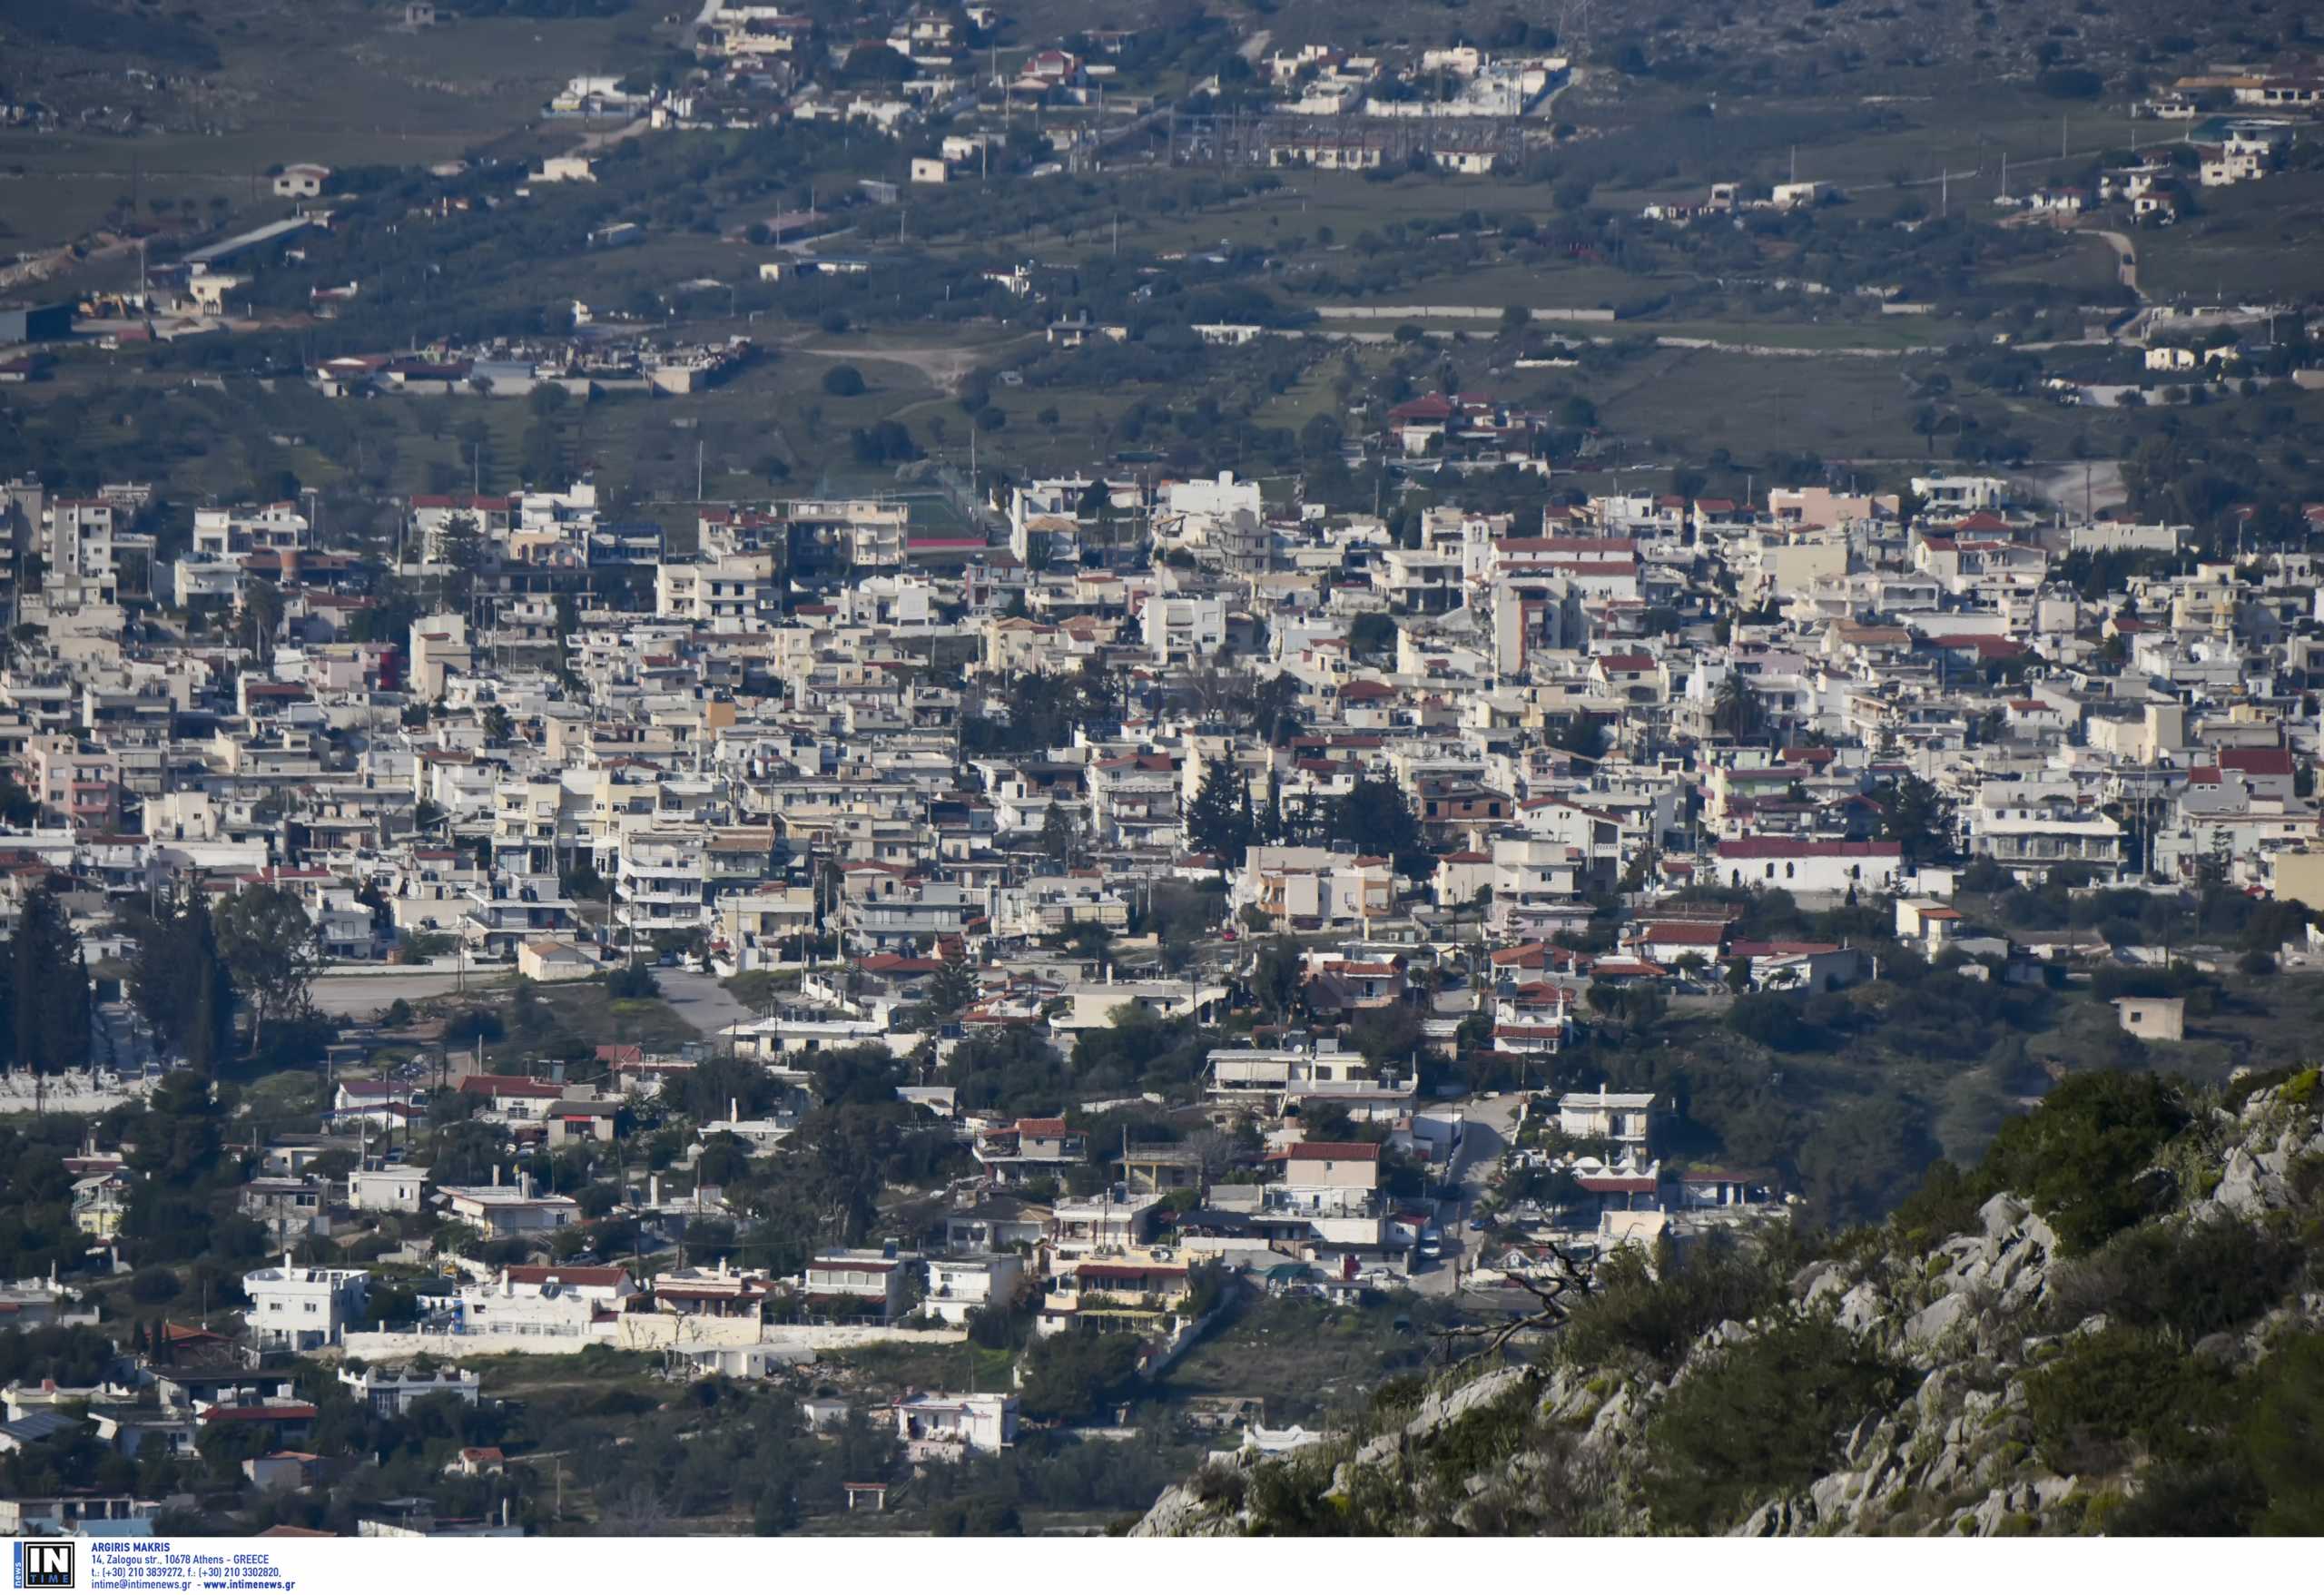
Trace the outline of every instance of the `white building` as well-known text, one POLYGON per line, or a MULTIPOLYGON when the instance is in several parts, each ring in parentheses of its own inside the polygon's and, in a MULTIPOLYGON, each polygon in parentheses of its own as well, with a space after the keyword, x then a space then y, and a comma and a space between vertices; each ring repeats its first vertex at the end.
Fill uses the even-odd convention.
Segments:
POLYGON ((1157 664, 1193 663, 1211 657, 1224 648, 1226 636, 1226 601, 1222 597, 1157 595, 1147 597, 1141 611, 1142 635, 1157 664))
POLYGON ((1024 1260, 1016 1253, 983 1253, 933 1258, 927 1263, 928 1286, 923 1309, 956 1327, 965 1325, 972 1314, 992 1305, 1005 1305, 1014 1301, 1023 1287, 1024 1260))
POLYGON ((349 1205, 355 1211, 419 1213, 427 1170, 399 1165, 390 1167, 351 1170, 348 1177, 349 1205))
POLYGON ((359 1369, 341 1369, 339 1378, 358 1403, 384 1416, 400 1416, 419 1402, 433 1395, 448 1394, 470 1407, 478 1403, 481 1380, 475 1372, 450 1365, 422 1371, 406 1367, 368 1366, 359 1369))
POLYGON ((1019 1418, 1019 1398, 1013 1395, 991 1394, 954 1395, 937 1393, 922 1393, 897 1399, 892 1405, 899 1437, 912 1461, 957 1460, 968 1452, 993 1454, 1016 1443, 1019 1418))
POLYGON ((262 1347, 303 1352, 338 1344, 347 1328, 363 1320, 367 1299, 366 1270, 299 1266, 287 1253, 281 1263, 243 1275, 243 1288, 251 1304, 244 1316, 254 1341, 262 1347))

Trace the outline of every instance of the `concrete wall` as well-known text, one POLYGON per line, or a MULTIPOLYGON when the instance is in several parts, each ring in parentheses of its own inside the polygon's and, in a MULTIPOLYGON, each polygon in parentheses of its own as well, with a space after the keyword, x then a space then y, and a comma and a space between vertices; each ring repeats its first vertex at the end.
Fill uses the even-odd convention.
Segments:
MULTIPOLYGON (((1328 320, 1385 320, 1401 321, 1425 319, 1500 320, 1505 307, 1442 306, 1370 307, 1366 306, 1318 306, 1317 316, 1328 320)), ((1614 322, 1618 313, 1611 309, 1593 308, 1528 307, 1532 322, 1614 322)))
POLYGON ((359 1332, 344 1335, 345 1354, 373 1360, 406 1359, 424 1352, 442 1360, 488 1354, 569 1354, 595 1344, 635 1352, 694 1347, 741 1347, 770 1343, 812 1351, 832 1351, 885 1342, 957 1344, 968 1338, 963 1329, 905 1329, 848 1325, 828 1326, 763 1325, 753 1320, 660 1314, 626 1314, 586 1336, 478 1334, 461 1334, 359 1332))

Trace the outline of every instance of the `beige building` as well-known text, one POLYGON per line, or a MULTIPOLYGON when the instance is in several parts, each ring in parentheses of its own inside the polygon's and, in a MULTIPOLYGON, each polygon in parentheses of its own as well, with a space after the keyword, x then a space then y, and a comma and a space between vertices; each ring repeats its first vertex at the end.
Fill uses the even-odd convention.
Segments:
POLYGON ((2311 911, 2324 911, 2324 850, 2303 849, 2275 853, 2272 857, 2272 893, 2278 899, 2297 903, 2311 911))
POLYGON ((2121 998, 2113 1001, 2122 1030, 2142 1039, 2176 1041, 2184 1039, 2184 999, 2176 998, 2121 998))

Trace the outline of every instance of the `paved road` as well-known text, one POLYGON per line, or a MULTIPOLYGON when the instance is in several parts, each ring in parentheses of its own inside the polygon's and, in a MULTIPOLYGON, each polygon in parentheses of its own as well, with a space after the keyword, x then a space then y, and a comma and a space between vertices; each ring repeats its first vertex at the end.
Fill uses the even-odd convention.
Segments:
POLYGON ((2127 287, 2143 301, 2139 287, 2134 241, 2128 235, 2119 231, 2093 228, 2083 230, 2105 241, 2116 251, 2118 280, 2122 286, 2127 287))
MULTIPOLYGON (((367 1019, 399 999, 413 1003, 457 990, 460 978, 454 972, 424 971, 405 975, 320 976, 312 984, 312 997, 317 1008, 326 1014, 367 1019)), ((471 972, 468 981, 471 988, 481 986, 488 977, 481 972, 471 972)))
POLYGON ((1465 1105, 1466 1125, 1453 1171, 1453 1182, 1462 1191, 1458 1200, 1441 1205, 1448 1210, 1440 1221, 1445 1242, 1443 1258, 1414 1274, 1409 1282, 1417 1295, 1449 1297, 1460 1289, 1462 1280, 1473 1264, 1466 1219, 1492 1181, 1504 1149, 1512 1142, 1523 1097, 1514 1092, 1473 1098, 1465 1105))

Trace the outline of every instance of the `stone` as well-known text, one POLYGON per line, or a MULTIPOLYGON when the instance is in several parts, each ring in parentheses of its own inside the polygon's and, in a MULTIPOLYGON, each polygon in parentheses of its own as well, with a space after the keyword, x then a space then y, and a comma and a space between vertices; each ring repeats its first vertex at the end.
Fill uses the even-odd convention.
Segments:
POLYGON ((1730 1531, 1730 1537, 1767 1538, 1789 1536, 1806 1532, 1808 1525, 1793 1501, 1786 1500, 1766 1502, 1730 1531))
POLYGON ((1978 1210, 1985 1236, 1997 1242, 2016 1228, 2032 1210, 2009 1193, 2000 1193, 1988 1199, 1978 1210))
POLYGON ((1905 1334, 1908 1343, 1924 1347, 1934 1345, 1969 1314, 1972 1305, 1965 1294, 1955 1294, 1940 1297, 1916 1314, 1907 1322, 1905 1334))
POLYGON ((1601 1406, 1593 1420, 1586 1439, 1590 1442, 1600 1443, 1610 1439, 1618 1429, 1626 1424, 1632 1413, 1634 1403, 1629 1386, 1624 1386, 1601 1406))
POLYGON ((1852 1472, 1840 1472, 1825 1475, 1810 1486, 1810 1497, 1818 1524, 1830 1524, 1843 1515, 1845 1504, 1851 1501, 1862 1481, 1861 1475, 1852 1472))
POLYGON ((2034 1498, 2034 1510, 2046 1510, 2070 1497, 2077 1487, 2078 1478, 2051 1475, 2031 1482, 2029 1487, 2034 1498))
POLYGON ((2211 1198, 2221 1206, 2244 1218, 2256 1218, 2288 1204, 2289 1193, 2281 1170, 2289 1165, 2281 1153, 2270 1152, 2256 1157, 2240 1147, 2230 1152, 2211 1198))
POLYGON ((1423 1439, 1451 1423, 1475 1408, 1497 1401, 1534 1376, 1531 1370, 1521 1367, 1498 1369, 1467 1382, 1448 1393, 1431 1393, 1403 1431, 1409 1438, 1423 1439))
POLYGON ((1827 1262, 1811 1265, 1793 1281, 1793 1290, 1804 1305, 1814 1305, 1840 1295, 1847 1289, 1849 1283, 1845 1270, 1837 1264, 1827 1262))
POLYGON ((1839 1326, 1855 1334, 1864 1334, 1879 1323, 1884 1315, 1883 1305, 1878 1291, 1870 1282, 1863 1282, 1849 1289, 1841 1298, 1834 1320, 1839 1326))
POLYGON ((1174 1537, 1229 1531, 1223 1525, 1224 1514, 1210 1502, 1204 1501, 1188 1485, 1179 1484, 1167 1488, 1141 1520, 1129 1530, 1129 1537, 1174 1537))
POLYGON ((2045 1258, 2056 1256, 2060 1243, 2054 1230, 2037 1215, 2029 1214, 2021 1223, 2020 1231, 2024 1239, 2039 1247, 2045 1258))

